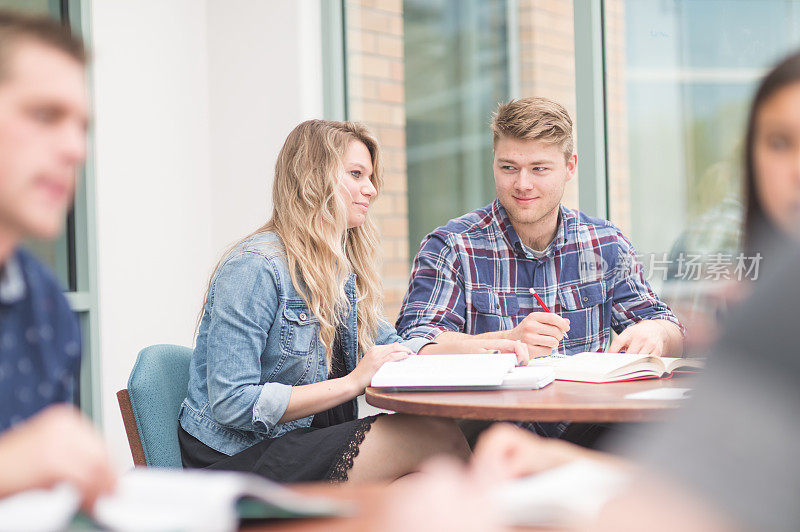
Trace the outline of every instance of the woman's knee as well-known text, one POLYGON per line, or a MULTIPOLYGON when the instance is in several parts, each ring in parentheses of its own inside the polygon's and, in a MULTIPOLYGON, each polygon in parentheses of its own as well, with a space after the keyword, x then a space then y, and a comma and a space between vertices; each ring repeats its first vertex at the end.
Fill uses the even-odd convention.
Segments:
POLYGON ((401 427, 404 432, 415 439, 417 443, 430 450, 430 454, 445 453, 465 457, 469 455, 469 448, 463 434, 454 421, 450 419, 424 416, 417 416, 402 414, 396 414, 396 421, 401 427))

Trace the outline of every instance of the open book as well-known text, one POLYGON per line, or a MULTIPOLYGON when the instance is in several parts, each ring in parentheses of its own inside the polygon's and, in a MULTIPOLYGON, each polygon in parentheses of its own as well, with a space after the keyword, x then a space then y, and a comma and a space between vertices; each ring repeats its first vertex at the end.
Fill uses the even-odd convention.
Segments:
POLYGON ((236 531, 242 518, 255 519, 334 516, 351 514, 351 508, 343 502, 301 495, 266 479, 249 473, 217 471, 146 468, 137 468, 120 477, 114 493, 100 498, 96 503, 93 519, 77 516, 80 500, 77 490, 71 485, 61 484, 50 490, 33 490, 5 498, 0 500, 0 530, 63 530, 71 527, 82 529, 134 530, 142 532, 171 530, 236 531))
POLYGON ((689 358, 661 357, 646 355, 622 353, 606 353, 584 352, 569 356, 550 356, 533 359, 529 362, 529 367, 552 367, 555 371, 556 380, 602 383, 665 377, 678 369, 699 369, 704 367, 705 359, 689 358))
POLYGON ((396 391, 463 391, 542 388, 554 380, 554 371, 548 367, 516 367, 516 355, 512 353, 488 354, 461 354, 415 355, 400 361, 388 362, 383 365, 372 378, 371 386, 396 391))

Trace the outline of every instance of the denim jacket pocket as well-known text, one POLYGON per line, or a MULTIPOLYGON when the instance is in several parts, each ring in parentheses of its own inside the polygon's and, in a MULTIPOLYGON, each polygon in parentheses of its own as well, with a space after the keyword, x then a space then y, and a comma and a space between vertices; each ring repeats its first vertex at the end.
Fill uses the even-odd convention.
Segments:
POLYGON ((270 377, 278 375, 284 376, 283 382, 294 385, 302 383, 309 373, 317 357, 319 329, 318 319, 310 313, 302 301, 289 300, 284 308, 280 331, 281 357, 270 377))

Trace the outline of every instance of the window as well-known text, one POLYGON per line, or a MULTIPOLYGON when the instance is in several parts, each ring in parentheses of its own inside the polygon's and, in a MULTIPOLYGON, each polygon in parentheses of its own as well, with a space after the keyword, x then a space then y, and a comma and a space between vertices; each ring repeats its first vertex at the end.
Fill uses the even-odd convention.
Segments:
MULTIPOLYGON (((383 272, 388 317, 394 318, 407 286, 410 262, 424 236, 450 219, 488 204, 493 198, 491 115, 499 103, 518 96, 544 95, 560 101, 574 116, 575 98, 572 4, 571 0, 390 0, 380 1, 348 0, 345 4, 347 119, 365 122, 376 131, 386 157, 387 183, 381 199, 376 203, 374 215, 381 231, 384 256, 383 272)), ((577 208, 577 182, 569 184, 564 203, 577 208)))
POLYGON ((721 274, 707 271, 713 261, 736 261, 738 250, 739 227, 743 211, 741 175, 743 140, 748 108, 756 85, 767 69, 800 43, 800 4, 785 0, 727 1, 709 0, 605 0, 606 115, 608 127, 608 204, 610 218, 625 231, 645 258, 652 284, 674 302, 688 292, 700 290, 702 281, 718 281, 721 274))
POLYGON ((414 256, 422 239, 431 231, 448 220, 491 202, 494 197, 492 174, 492 139, 488 129, 489 119, 498 102, 508 100, 510 91, 507 3, 503 0, 484 1, 468 0, 407 0, 403 3, 404 35, 406 148, 408 192, 409 234, 409 256, 414 256))
POLYGON ((382 275, 387 286, 387 313, 392 317, 406 288, 409 263, 422 237, 451 218, 487 204, 494 196, 491 168, 490 116, 498 102, 520 96, 547 96, 564 104, 575 119, 579 177, 568 185, 563 203, 592 215, 609 218, 628 235, 640 253, 652 284, 674 304, 680 293, 701 291, 705 286, 676 283, 687 254, 700 254, 707 259, 737 252, 741 213, 741 148, 747 109, 756 83, 771 65, 800 44, 800 2, 785 0, 345 0, 344 19, 348 119, 366 122, 376 130, 387 155, 387 190, 376 206, 386 259, 382 275))

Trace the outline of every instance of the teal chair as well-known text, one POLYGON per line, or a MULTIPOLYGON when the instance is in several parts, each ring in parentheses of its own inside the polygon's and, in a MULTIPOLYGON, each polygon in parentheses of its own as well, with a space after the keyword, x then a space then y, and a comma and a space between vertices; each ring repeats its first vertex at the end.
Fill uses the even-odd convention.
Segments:
POLYGON ((127 389, 118 391, 117 395, 135 466, 145 466, 177 468, 182 467, 177 433, 178 425, 178 411, 187 394, 189 375, 189 365, 193 349, 181 346, 163 344, 147 347, 139 353, 130 376, 127 389))

